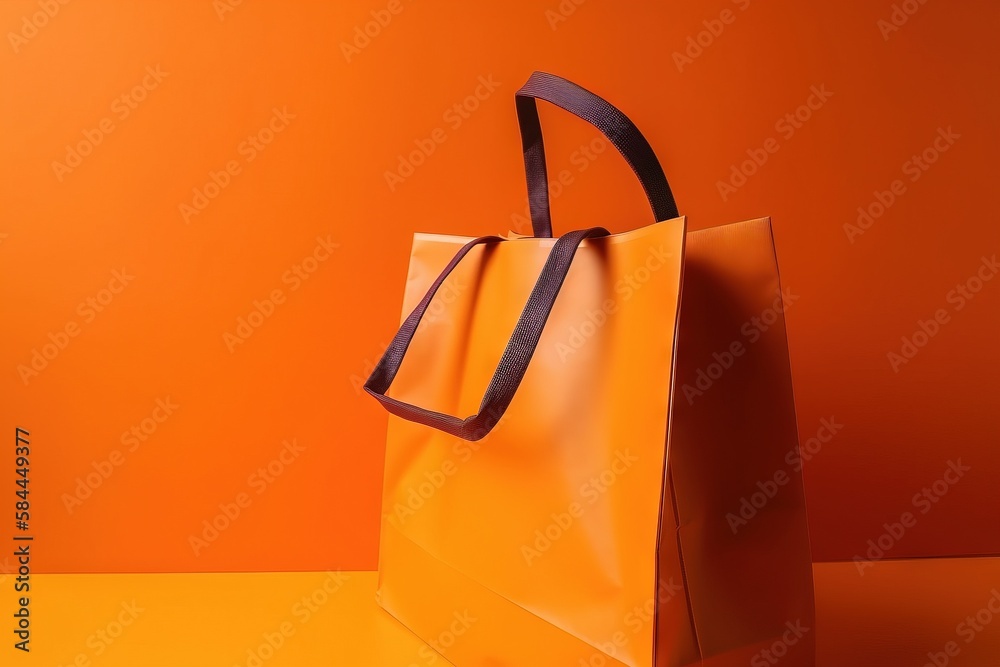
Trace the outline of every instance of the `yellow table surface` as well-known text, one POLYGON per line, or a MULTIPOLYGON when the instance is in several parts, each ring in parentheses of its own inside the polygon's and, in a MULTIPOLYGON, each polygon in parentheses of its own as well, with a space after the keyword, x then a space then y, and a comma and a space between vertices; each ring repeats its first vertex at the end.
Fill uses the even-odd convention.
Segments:
MULTIPOLYGON (((14 576, 0 574, 1 665, 38 665, 70 667, 156 666, 271 667, 323 665, 351 667, 420 667, 449 664, 374 604, 375 572, 303 573, 149 574, 53 574, 32 576, 30 654, 14 649, 14 576)), ((1000 663, 1000 619, 981 625, 969 642, 969 633, 956 630, 965 617, 986 608, 993 591, 1000 589, 1000 558, 883 561, 859 576, 853 563, 816 564, 818 666, 823 667, 922 667, 951 640, 956 641, 961 652, 948 660, 949 667, 997 667, 1000 663)))

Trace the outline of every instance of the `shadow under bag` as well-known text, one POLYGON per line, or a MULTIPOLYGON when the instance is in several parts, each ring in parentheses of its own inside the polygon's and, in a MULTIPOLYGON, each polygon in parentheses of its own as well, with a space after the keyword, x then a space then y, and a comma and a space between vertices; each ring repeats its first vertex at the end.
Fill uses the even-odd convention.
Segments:
MULTIPOLYGON (((390 411, 386 450, 378 595, 381 606, 458 667, 660 667, 736 665, 802 667, 814 664, 812 572, 784 317, 793 294, 782 293, 768 217, 688 233, 661 168, 648 143, 628 118, 601 98, 557 76, 536 72, 516 94, 534 236, 462 238, 417 233, 412 248, 400 329, 364 387, 390 411), (552 239, 544 151, 535 99, 546 100, 592 123, 617 147, 641 181, 657 223, 619 234, 592 227, 552 239)), ((420 666, 435 656, 429 649, 413 661, 420 666)))

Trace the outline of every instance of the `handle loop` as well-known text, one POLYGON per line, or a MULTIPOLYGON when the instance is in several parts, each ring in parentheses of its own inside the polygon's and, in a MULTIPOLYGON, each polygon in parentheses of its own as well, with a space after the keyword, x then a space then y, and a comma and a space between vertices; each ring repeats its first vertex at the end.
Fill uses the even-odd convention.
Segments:
POLYGON ((485 393, 477 413, 464 419, 419 407, 385 395, 398 371, 419 324, 433 297, 443 282, 471 249, 478 244, 505 241, 496 235, 477 238, 464 245, 432 284, 425 295, 406 319, 363 387, 391 413, 405 419, 426 425, 467 440, 479 440, 491 431, 507 409, 526 372, 556 298, 566 277, 577 249, 584 239, 609 235, 608 230, 598 227, 568 233, 556 241, 535 284, 485 393))
POLYGON ((547 238, 552 237, 547 173, 541 129, 536 103, 537 98, 556 105, 593 125, 618 149, 640 180, 657 222, 678 217, 678 210, 667 179, 651 147, 636 126, 619 110, 603 99, 575 84, 555 75, 536 71, 515 94, 515 102, 522 141, 530 211, 534 236, 547 238))

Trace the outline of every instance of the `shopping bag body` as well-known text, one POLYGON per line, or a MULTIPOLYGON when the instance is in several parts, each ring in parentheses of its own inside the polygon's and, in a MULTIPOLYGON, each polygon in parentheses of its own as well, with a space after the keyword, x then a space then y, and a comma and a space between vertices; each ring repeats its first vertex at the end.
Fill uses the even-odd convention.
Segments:
POLYGON ((784 318, 795 294, 781 291, 769 219, 764 218, 688 233, 658 159, 636 126, 609 102, 564 79, 536 71, 515 95, 533 236, 468 238, 419 234, 414 239, 400 328, 364 386, 389 412, 381 532, 379 602, 428 644, 413 664, 431 664, 442 656, 458 667, 679 667, 695 664, 806 667, 815 661, 811 565, 784 318), (601 226, 574 230, 552 239, 547 173, 537 98, 554 104, 599 128, 637 175, 656 223, 614 235, 601 226))
MULTIPOLYGON (((799 474, 789 468, 789 481, 748 522, 732 531, 730 517, 761 480, 772 479, 797 441, 782 319, 748 340, 743 325, 778 299, 778 280, 768 220, 760 220, 687 234, 682 218, 583 243, 577 253, 515 399, 484 438, 472 442, 391 415, 388 429, 380 563, 379 603, 454 664, 464 667, 554 665, 677 666, 691 664, 743 664, 784 638, 786 622, 811 628, 811 572, 799 474), (713 353, 731 352, 734 340, 746 347, 710 386, 698 381, 699 370, 716 375, 713 353)), ((449 414, 475 413, 513 326, 554 241, 526 237, 471 252, 448 279, 425 316, 392 387, 392 396, 449 414)), ((408 314, 466 239, 419 234, 414 241, 403 309, 408 314)), ((811 635, 779 649, 790 667, 809 664, 811 635)))

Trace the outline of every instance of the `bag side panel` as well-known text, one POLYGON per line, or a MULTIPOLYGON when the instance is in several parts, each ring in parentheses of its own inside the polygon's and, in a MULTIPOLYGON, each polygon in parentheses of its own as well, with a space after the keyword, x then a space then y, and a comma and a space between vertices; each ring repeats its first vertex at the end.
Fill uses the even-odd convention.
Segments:
POLYGON ((786 667, 813 665, 814 655, 812 568, 789 362, 783 311, 792 299, 782 298, 769 219, 762 219, 688 233, 668 453, 673 472, 682 556, 698 640, 706 664, 745 664, 773 646, 786 667))

